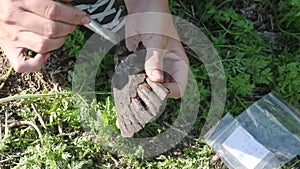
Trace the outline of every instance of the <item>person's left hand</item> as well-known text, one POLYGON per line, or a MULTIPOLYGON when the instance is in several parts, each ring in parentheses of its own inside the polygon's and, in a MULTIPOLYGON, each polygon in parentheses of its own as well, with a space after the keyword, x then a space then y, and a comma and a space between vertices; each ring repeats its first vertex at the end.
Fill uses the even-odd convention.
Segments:
POLYGON ((168 5, 166 0, 154 0, 149 1, 141 0, 142 1, 131 2, 127 2, 127 6, 129 15, 126 18, 126 23, 125 27, 126 35, 126 46, 130 51, 135 51, 139 42, 143 43, 147 50, 145 66, 147 76, 153 81, 163 83, 170 91, 169 98, 180 98, 184 93, 187 83, 189 64, 189 62, 182 45, 178 37, 178 35, 172 20, 172 16, 169 14, 168 5), (140 13, 149 11, 152 13, 140 13), (137 3, 134 5, 131 3, 137 3))

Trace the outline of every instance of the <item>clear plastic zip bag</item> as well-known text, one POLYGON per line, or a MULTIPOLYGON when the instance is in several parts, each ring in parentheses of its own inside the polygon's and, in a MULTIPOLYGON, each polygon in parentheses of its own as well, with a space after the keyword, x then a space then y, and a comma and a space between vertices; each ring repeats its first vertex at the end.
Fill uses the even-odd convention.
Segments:
POLYGON ((234 118, 229 114, 225 115, 204 137, 208 143, 218 154, 222 160, 229 168, 238 169, 268 169, 279 168, 282 163, 287 162, 292 159, 300 153, 300 113, 294 108, 280 99, 276 94, 271 93, 256 102, 236 118, 234 118))

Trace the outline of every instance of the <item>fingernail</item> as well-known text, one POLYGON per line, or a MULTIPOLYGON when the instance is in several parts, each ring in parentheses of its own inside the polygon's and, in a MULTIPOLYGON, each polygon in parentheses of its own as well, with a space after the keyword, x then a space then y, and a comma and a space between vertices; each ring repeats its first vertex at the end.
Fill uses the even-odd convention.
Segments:
POLYGON ((91 19, 89 16, 84 16, 81 21, 82 24, 86 24, 90 23, 91 19))
POLYGON ((152 70, 151 75, 152 75, 152 79, 155 81, 159 82, 163 82, 163 76, 160 70, 152 70))

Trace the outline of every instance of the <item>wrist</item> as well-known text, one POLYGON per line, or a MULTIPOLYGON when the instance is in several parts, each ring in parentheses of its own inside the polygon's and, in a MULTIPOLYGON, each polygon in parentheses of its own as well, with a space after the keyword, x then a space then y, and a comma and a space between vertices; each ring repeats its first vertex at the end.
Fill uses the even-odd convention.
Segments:
POLYGON ((124 0, 127 10, 128 14, 140 13, 147 12, 159 12, 166 13, 170 14, 168 0, 124 0))

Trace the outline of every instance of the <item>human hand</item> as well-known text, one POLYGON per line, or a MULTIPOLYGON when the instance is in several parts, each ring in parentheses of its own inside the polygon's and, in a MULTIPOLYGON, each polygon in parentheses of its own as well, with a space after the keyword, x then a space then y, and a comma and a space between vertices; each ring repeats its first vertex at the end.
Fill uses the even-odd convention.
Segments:
MULTIPOLYGON (((89 23, 90 19, 86 13, 79 10, 51 0, 20 0, 16 1, 8 0, 0 0, 0 45, 3 50, 10 61, 16 72, 27 72, 39 70, 50 55, 50 51, 54 50, 60 47, 64 44, 67 35, 74 31, 76 25, 89 23), (26 59, 24 52, 25 49, 30 49, 36 52, 38 54, 33 58, 26 59)), ((66 2, 70 2, 72 0, 63 0, 66 2)))
POLYGON ((135 51, 140 41, 147 48, 147 52, 145 66, 147 76, 153 81, 163 83, 170 91, 169 98, 180 98, 184 93, 187 83, 189 64, 188 59, 180 42, 177 32, 173 23, 172 18, 168 9, 168 0, 142 0, 138 1, 130 0, 125 0, 129 15, 126 18, 126 23, 125 27, 126 33, 126 45, 129 50, 135 51), (167 75, 163 73, 167 71, 167 75))

